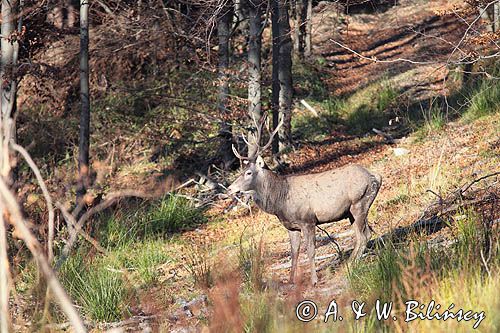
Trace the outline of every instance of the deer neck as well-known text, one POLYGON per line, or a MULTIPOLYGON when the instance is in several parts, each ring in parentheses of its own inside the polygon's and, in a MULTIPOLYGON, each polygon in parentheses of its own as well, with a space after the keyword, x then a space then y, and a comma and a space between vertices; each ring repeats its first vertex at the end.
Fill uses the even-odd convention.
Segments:
POLYGON ((289 187, 287 179, 272 172, 264 169, 262 172, 264 173, 257 183, 256 189, 253 198, 256 203, 261 209, 270 214, 279 215, 287 198, 289 187))

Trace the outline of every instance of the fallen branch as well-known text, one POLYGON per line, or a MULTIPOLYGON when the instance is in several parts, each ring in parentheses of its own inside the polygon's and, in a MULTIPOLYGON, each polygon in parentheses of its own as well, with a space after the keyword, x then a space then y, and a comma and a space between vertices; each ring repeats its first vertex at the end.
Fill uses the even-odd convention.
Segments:
POLYGON ((319 115, 317 111, 309 104, 303 99, 301 99, 300 102, 304 107, 312 113, 315 117, 319 117, 319 115))
POLYGON ((474 180, 463 189, 462 190, 463 186, 461 188, 460 193, 463 194, 473 185, 485 179, 495 176, 500 175, 500 171, 492 173, 481 177, 474 180))
MULTIPOLYGON (((148 198, 158 198, 167 194, 181 189, 189 185, 195 181, 190 179, 170 192, 165 192, 147 193, 135 190, 124 190, 108 194, 105 200, 88 210, 76 221, 75 216, 79 215, 83 207, 83 202, 79 203, 71 215, 72 217, 71 221, 74 228, 69 228, 70 235, 63 249, 60 257, 56 263, 55 268, 57 271, 68 257, 77 239, 77 235, 80 234, 83 236, 101 252, 106 250, 99 245, 98 242, 93 239, 89 236, 82 232, 82 228, 85 222, 91 218, 94 215, 108 208, 120 200, 127 197, 148 198)), ((60 204, 59 208, 64 207, 60 204)))
POLYGON ((394 139, 391 135, 384 132, 375 128, 373 128, 372 131, 377 134, 382 136, 383 137, 390 143, 394 143, 395 141, 394 139))

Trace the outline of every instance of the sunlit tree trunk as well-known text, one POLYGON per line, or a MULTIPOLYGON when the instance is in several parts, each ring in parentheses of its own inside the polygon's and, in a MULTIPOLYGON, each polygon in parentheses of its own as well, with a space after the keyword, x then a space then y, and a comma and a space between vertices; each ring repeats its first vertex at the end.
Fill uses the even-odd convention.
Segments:
POLYGON ((304 37, 304 57, 311 57, 312 47, 312 0, 303 0, 304 2, 302 8, 302 20, 301 28, 303 29, 301 33, 304 37))
POLYGON ((479 12, 480 10, 482 20, 486 23, 485 26, 487 31, 488 31, 492 32, 494 28, 494 16, 493 19, 490 17, 490 15, 487 8, 485 11, 485 8, 481 7, 479 7, 479 12))
POLYGON ((14 0, 2 0, 1 46, 0 85, 1 121, 2 140, 0 149, 2 155, 1 176, 10 184, 12 180, 10 176, 11 168, 9 153, 9 141, 15 139, 15 127, 13 115, 15 108, 17 89, 16 66, 18 54, 18 41, 13 35, 15 28, 15 11, 18 5, 18 1, 14 0))
POLYGON ((500 0, 493 5, 493 17, 494 15, 493 28, 494 32, 496 32, 500 31, 500 0))
POLYGON ((80 121, 79 144, 78 165, 79 175, 77 193, 77 200, 81 200, 90 185, 89 174, 89 157, 90 135, 90 106, 89 83, 89 25, 88 21, 89 1, 91 0, 81 0, 80 3, 80 87, 81 109, 80 121))
POLYGON ((292 51, 292 43, 290 34, 289 13, 289 0, 279 0, 279 27, 280 31, 279 46, 279 68, 278 75, 280 87, 279 94, 279 108, 280 120, 283 119, 283 125, 278 132, 279 140, 279 151, 282 151, 291 145, 291 115, 293 88, 292 85, 292 59, 291 55, 292 51))
POLYGON ((300 25, 301 19, 300 15, 301 9, 300 11, 301 0, 291 0, 291 13, 292 21, 294 22, 293 31, 293 47, 294 53, 299 54, 300 34, 300 25))
MULTIPOLYGON (((280 38, 279 15, 279 0, 271 0, 272 39, 272 89, 271 104, 273 120, 273 130, 276 128, 279 122, 279 94, 280 90, 279 73, 279 60, 280 38)), ((279 137, 275 136, 273 140, 272 147, 272 151, 273 155, 277 154, 279 150, 279 137)))
MULTIPOLYGON (((14 33, 15 29, 15 18, 18 1, 14 0, 2 0, 1 5, 1 44, 0 77, 0 108, 1 112, 0 121, 0 155, 0 168, 2 181, 8 184, 12 184, 11 165, 9 147, 10 141, 15 139, 15 128, 14 117, 17 89, 16 69, 19 45, 14 33)), ((9 304, 10 292, 8 278, 10 274, 10 268, 7 253, 7 234, 3 216, 5 207, 3 203, 0 203, 0 213, 2 216, 0 219, 0 322, 0 333, 9 332, 10 324, 9 304)))
POLYGON ((249 0, 248 4, 249 16, 249 29, 248 52, 248 72, 249 76, 248 89, 248 96, 249 106, 248 111, 251 121, 252 130, 249 136, 250 144, 248 148, 249 156, 253 156, 257 149, 259 144, 258 140, 261 139, 256 137, 255 125, 260 123, 262 114, 261 93, 261 43, 262 17, 261 6, 259 2, 261 0, 249 0))

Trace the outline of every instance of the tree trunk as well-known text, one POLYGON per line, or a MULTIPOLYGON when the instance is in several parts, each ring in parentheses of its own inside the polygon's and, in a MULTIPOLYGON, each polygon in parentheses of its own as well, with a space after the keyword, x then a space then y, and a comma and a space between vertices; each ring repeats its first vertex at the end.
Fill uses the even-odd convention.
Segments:
POLYGON ((292 51, 292 43, 290 35, 289 12, 289 0, 279 0, 279 24, 280 28, 279 51, 279 66, 278 75, 280 87, 279 96, 279 110, 280 120, 283 119, 283 125, 278 132, 279 142, 279 151, 281 152, 291 145, 291 113, 293 89, 292 84, 292 59, 291 55, 292 51))
POLYGON ((500 2, 498 2, 493 5, 493 14, 494 20, 492 25, 493 27, 493 31, 496 32, 500 31, 500 2))
POLYGON ((227 120, 229 115, 228 105, 229 85, 229 56, 230 34, 230 29, 232 14, 230 6, 227 6, 222 9, 222 13, 218 19, 217 33, 218 39, 218 75, 219 79, 218 98, 218 108, 222 121, 220 129, 220 136, 222 140, 220 152, 224 170, 229 170, 235 159, 231 149, 232 141, 232 129, 230 124, 227 120))
POLYGON ((259 1, 261 0, 248 0, 249 18, 249 29, 248 52, 248 72, 249 76, 248 91, 249 108, 248 109, 249 116, 251 120, 251 126, 252 130, 249 134, 249 139, 248 156, 253 156, 260 144, 259 140, 261 139, 256 136, 256 126, 260 123, 262 114, 261 105, 261 42, 262 16, 261 7, 259 1))
POLYGON ((0 167, 1 176, 10 184, 12 180, 11 177, 11 169, 9 153, 9 141, 15 139, 15 127, 13 114, 17 91, 16 67, 18 54, 18 43, 17 39, 9 40, 15 29, 15 10, 18 4, 17 0, 2 0, 2 14, 1 33, 2 37, 1 42, 0 87, 1 121, 2 140, 0 150, 2 157, 2 164, 0 167))
POLYGON ((304 57, 310 57, 312 52, 312 0, 303 0, 306 2, 303 6, 302 17, 302 22, 301 27, 303 27, 303 32, 301 33, 304 37, 304 57))
POLYGON ((245 2, 248 0, 235 0, 234 5, 235 18, 235 22, 238 26, 240 31, 244 34, 248 29, 248 22, 246 19, 247 13, 247 9, 245 6, 245 2))
POLYGON ((488 9, 484 10, 486 9, 482 7, 479 7, 479 10, 481 14, 481 19, 482 19, 487 31, 491 32, 493 31, 494 23, 494 16, 492 20, 492 18, 490 18, 490 16, 488 12, 488 9))
MULTIPOLYGON (((15 128, 14 117, 17 89, 16 67, 18 54, 18 42, 15 38, 11 40, 11 37, 15 29, 15 18, 18 2, 14 0, 2 0, 1 5, 1 44, 0 77, 0 109, 1 113, 0 118, 0 174, 4 182, 8 184, 12 183, 9 142, 15 138, 15 128)), ((10 275, 10 269, 7 251, 8 245, 4 217, 0 217, 0 289, 0 333, 9 332, 10 324, 9 304, 10 294, 10 289, 8 280, 10 275)), ((4 214, 4 205, 2 202, 1 207, 1 214, 4 214)))
MULTIPOLYGON (((272 91, 271 104, 273 120, 273 130, 278 126, 279 122, 279 95, 280 91, 279 72, 279 60, 280 38, 279 15, 279 0, 272 0, 271 7, 272 33, 272 91)), ((279 136, 274 136, 272 146, 272 150, 273 156, 279 152, 279 136)))
POLYGON ((89 0, 80 0, 80 87, 81 107, 80 124, 78 165, 79 175, 77 193, 77 202, 81 200, 85 194, 90 184, 89 175, 89 162, 90 128, 90 107, 89 84, 89 25, 88 20, 89 0))
POLYGON ((292 21, 294 22, 293 29, 293 49, 295 54, 299 54, 299 43, 300 33, 299 29, 300 25, 300 8, 301 0, 291 0, 291 13, 292 21))

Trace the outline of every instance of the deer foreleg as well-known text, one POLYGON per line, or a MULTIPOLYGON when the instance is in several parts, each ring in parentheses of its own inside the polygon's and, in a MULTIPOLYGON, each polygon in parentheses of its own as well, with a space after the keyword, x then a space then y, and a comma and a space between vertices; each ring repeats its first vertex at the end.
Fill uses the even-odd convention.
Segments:
POLYGON ((313 223, 308 225, 304 228, 304 235, 307 246, 307 253, 310 265, 311 273, 311 282, 314 287, 318 283, 318 279, 315 267, 315 224, 313 223))
POLYGON ((301 239, 301 232, 297 230, 289 230, 289 234, 291 247, 291 258, 292 262, 290 276, 290 281, 291 283, 295 283, 296 279, 297 268, 301 239))

